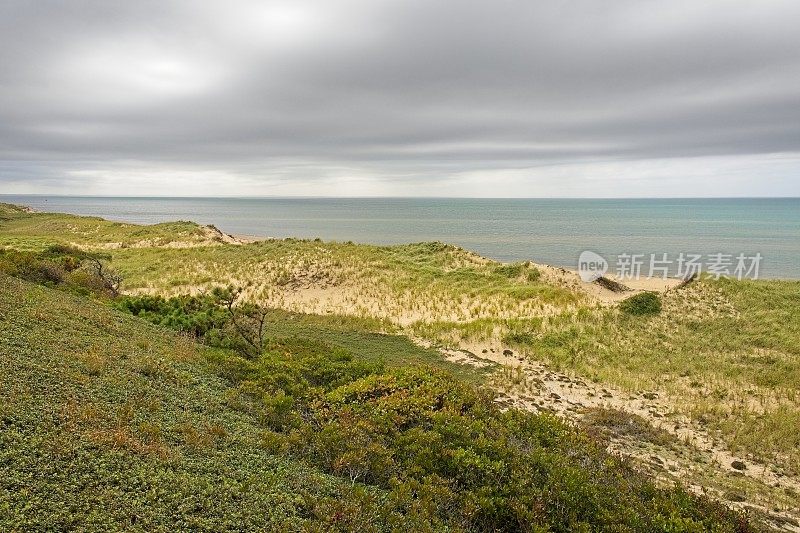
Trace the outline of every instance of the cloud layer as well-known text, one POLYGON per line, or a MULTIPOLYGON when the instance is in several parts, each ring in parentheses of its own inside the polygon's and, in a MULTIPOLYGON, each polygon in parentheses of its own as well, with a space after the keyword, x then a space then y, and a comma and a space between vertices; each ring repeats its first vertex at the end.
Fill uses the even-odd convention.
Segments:
POLYGON ((10 0, 0 4, 0 192, 54 192, 82 194, 266 195, 273 194, 541 196, 800 195, 800 3, 793 1, 731 2, 458 1, 239 1, 35 2, 10 0))

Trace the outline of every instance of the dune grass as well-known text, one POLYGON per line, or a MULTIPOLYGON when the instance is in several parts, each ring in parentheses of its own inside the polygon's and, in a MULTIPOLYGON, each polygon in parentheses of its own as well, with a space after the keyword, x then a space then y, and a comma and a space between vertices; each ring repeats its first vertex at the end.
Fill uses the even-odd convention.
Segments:
MULTIPOLYGON (((706 498, 692 496, 680 487, 658 488, 580 433, 549 417, 500 411, 476 389, 438 370, 383 370, 375 356, 395 349, 397 340, 385 336, 372 341, 385 347, 362 347, 362 358, 325 344, 293 335, 255 361, 246 361, 229 351, 207 348, 169 330, 112 309, 101 302, 0 275, 0 483, 0 530, 273 531, 508 530, 525 529, 563 531, 615 528, 632 531, 751 531, 745 518, 706 498)), ((320 318, 308 318, 300 328, 313 328, 320 318)), ((276 324, 292 318, 274 316, 276 324)))
POLYGON ((91 217, 54 213, 30 213, 10 204, 0 204, 0 247, 11 247, 24 250, 39 251, 54 243, 73 245, 89 248, 123 248, 133 246, 184 246, 216 243, 207 228, 192 222, 180 221, 145 226, 127 223, 110 221, 97 217, 91 217))
POLYGON ((248 285, 246 295, 250 300, 285 309, 321 314, 328 313, 383 319, 398 325, 444 317, 461 322, 491 317, 535 316, 559 308, 574 306, 582 302, 582 296, 571 291, 539 281, 533 265, 520 265, 520 271, 511 277, 500 265, 453 246, 431 243, 394 246, 375 246, 305 240, 285 239, 264 241, 240 246, 198 247, 184 249, 158 248, 135 248, 113 250, 114 264, 126 279, 126 291, 168 294, 206 291, 221 284, 248 285))
POLYGON ((107 250, 112 254, 114 266, 125 278, 125 290, 169 295, 197 292, 228 284, 249 285, 245 295, 251 300, 290 310, 386 319, 392 323, 406 325, 418 320, 446 319, 462 322, 483 318, 534 316, 581 303, 584 298, 572 291, 542 282, 535 266, 528 264, 505 265, 487 260, 457 247, 440 243, 424 243, 396 246, 376 246, 294 239, 270 240, 239 246, 219 246, 218 235, 191 222, 176 222, 146 226, 106 221, 99 218, 47 213, 26 213, 6 204, 0 212, 0 247, 37 251, 55 243, 107 250))
MULTIPOLYGON (((564 370, 630 391, 657 390, 673 402, 677 412, 688 414, 714 431, 733 448, 770 462, 790 473, 800 473, 800 432, 796 432, 800 415, 800 281, 699 281, 662 297, 660 314, 633 316, 615 307, 597 305, 572 289, 545 281, 533 264, 502 265, 453 246, 433 242, 398 246, 372 246, 298 239, 271 240, 245 245, 195 246, 179 249, 154 245, 162 235, 167 241, 186 238, 183 223, 149 226, 122 225, 91 218, 25 213, 8 208, 0 213, 0 245, 28 248, 59 242, 79 242, 88 247, 104 248, 110 243, 153 243, 149 246, 110 249, 113 265, 125 278, 124 290, 165 295, 203 292, 220 285, 244 285, 249 299, 290 312, 310 313, 317 318, 275 319, 275 329, 309 336, 328 327, 326 335, 344 347, 356 351, 371 344, 376 333, 410 334, 455 347, 464 342, 500 344, 564 370)), ((408 360, 430 362, 430 355, 415 351, 402 341, 391 352, 408 353, 408 360)))
POLYGON ((503 342, 534 359, 546 361, 556 369, 577 374, 630 391, 657 390, 670 397, 677 411, 689 415, 714 431, 734 450, 750 453, 760 460, 778 465, 787 473, 800 474, 800 377, 800 282, 775 280, 741 281, 704 279, 680 290, 672 291, 663 298, 664 309, 657 315, 632 316, 615 308, 584 308, 548 317, 510 320, 487 320, 464 324, 441 322, 414 324, 416 334, 453 344, 459 339, 486 339, 503 330, 503 342))

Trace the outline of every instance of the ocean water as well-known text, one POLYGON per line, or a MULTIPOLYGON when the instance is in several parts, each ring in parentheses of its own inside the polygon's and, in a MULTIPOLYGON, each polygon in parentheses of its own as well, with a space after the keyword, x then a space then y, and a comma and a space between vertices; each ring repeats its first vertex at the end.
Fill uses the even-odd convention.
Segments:
POLYGON ((215 225, 227 233, 267 237, 292 237, 380 244, 393 244, 435 240, 455 244, 501 261, 528 260, 576 269, 579 253, 590 249, 607 259, 613 272, 621 254, 642 255, 644 275, 649 267, 650 253, 673 262, 669 269, 674 275, 679 254, 700 254, 704 266, 716 261, 735 274, 736 256, 744 254, 749 268, 756 253, 761 255, 757 274, 763 278, 800 278, 800 198, 762 199, 529 199, 353 198, 161 198, 17 196, 4 195, 0 200, 28 205, 37 210, 101 216, 109 219, 147 224, 180 219, 215 225), (733 255, 730 259, 713 257, 719 253, 733 255))

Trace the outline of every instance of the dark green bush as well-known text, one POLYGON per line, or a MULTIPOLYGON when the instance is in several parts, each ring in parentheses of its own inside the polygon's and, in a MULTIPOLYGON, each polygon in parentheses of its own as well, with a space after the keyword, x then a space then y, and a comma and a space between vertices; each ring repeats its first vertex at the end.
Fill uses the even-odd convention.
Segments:
POLYGON ((619 305, 621 310, 626 314, 638 316, 659 314, 662 308, 662 304, 658 295, 652 292, 643 292, 632 296, 622 301, 619 305))
POLYGON ((168 298, 148 295, 119 297, 113 302, 113 306, 120 310, 127 312, 156 324, 190 334, 207 345, 235 350, 249 359, 257 359, 261 356, 268 339, 266 335, 268 310, 250 302, 238 302, 242 289, 229 288, 215 288, 211 293, 196 296, 184 295, 168 298))
POLYGON ((513 331, 513 330, 503 336, 502 340, 504 344, 513 345, 528 345, 532 344, 536 340, 536 336, 534 333, 525 331, 513 331))
POLYGON ((83 251, 73 247, 62 245, 53 245, 40 252, 19 251, 11 249, 0 249, 0 272, 38 284, 86 295, 113 295, 108 282, 108 275, 117 276, 103 262, 108 260, 108 256, 83 251), (96 265, 102 265, 102 271, 97 269, 96 265))
POLYGON ((159 296, 142 295, 144 296, 124 296, 117 299, 114 303, 114 307, 145 319, 153 323, 191 334, 196 337, 202 337, 212 330, 224 328, 228 321, 228 314, 212 295, 194 296, 175 296, 167 299, 159 296))
POLYGON ((522 263, 511 263, 507 264, 502 264, 494 268, 494 272, 497 274, 511 279, 519 277, 524 271, 525 267, 522 263))
MULTIPOLYGON (((427 366, 388 370, 381 362, 363 360, 323 342, 292 337, 268 342, 264 353, 254 358, 223 350, 208 350, 205 360, 167 354, 177 339, 148 327, 132 337, 133 320, 116 320, 107 312, 89 315, 110 318, 86 320, 83 315, 62 320, 75 306, 73 298, 52 310, 58 327, 30 330, 15 323, 11 331, 28 334, 31 342, 20 343, 12 336, 14 349, 67 346, 78 328, 93 345, 113 344, 113 369, 81 381, 79 390, 92 386, 107 406, 122 409, 122 398, 156 396, 160 401, 138 413, 149 423, 167 416, 170 423, 162 427, 165 447, 178 446, 181 453, 159 460, 143 456, 143 465, 163 464, 165 473, 190 465, 207 465, 212 478, 147 476, 132 481, 123 496, 129 501, 145 492, 153 495, 138 514, 160 520, 153 529, 164 529, 183 513, 204 519, 183 529, 229 530, 248 529, 272 530, 547 531, 751 531, 745 519, 724 506, 676 487, 663 489, 604 450, 606 445, 550 416, 511 410, 502 413, 491 394, 427 366), (307 523, 272 528, 259 522, 271 508, 261 498, 256 506, 247 503, 258 490, 292 503, 307 523), (346 480, 331 487, 328 498, 316 493, 317 481, 307 479, 286 485, 272 460, 346 480), (219 444, 204 444, 204 435, 217 440, 218 434, 189 423, 198 413, 212 421, 224 416, 229 436, 219 444), (229 501, 242 502, 241 511, 231 519, 229 501), (206 495, 201 504, 181 507, 196 494, 206 495), (270 473, 266 478, 251 475, 261 464, 270 473), (211 370, 226 380, 201 375, 211 370), (240 432, 244 420, 254 429, 240 432), (150 337, 161 340, 150 348, 150 337)), ((66 502, 68 520, 37 529, 74 529, 88 520, 120 520, 105 508, 75 509, 85 488, 127 482, 131 478, 120 468, 83 477, 74 465, 107 466, 109 457, 94 445, 80 464, 62 448, 48 446, 70 471, 36 500, 44 518, 53 517, 49 502, 66 502)), ((220 311, 218 303, 205 297, 185 297, 172 300, 143 297, 117 301, 129 311, 171 321, 173 326, 203 323, 193 315, 220 311)), ((44 460, 12 470, 23 473, 9 487, 26 487, 30 476, 50 464, 44 460)), ((53 377, 59 385, 45 388, 58 394, 63 387, 65 357, 53 354, 53 377)), ((130 425, 132 435, 151 439, 153 426, 130 425)), ((139 454, 114 450, 122 465, 134 464, 139 454)), ((205 330, 204 340, 218 333, 224 341, 229 323, 205 330)), ((85 349, 80 347, 74 363, 82 369, 85 349)), ((21 435, 15 430, 0 433, 7 438, 21 435)), ((20 496, 18 507, 28 509, 29 502, 20 496)), ((26 357, 5 360, 27 364, 26 357)), ((43 427, 38 419, 25 428, 43 427)), ((26 529, 12 522, 5 529, 26 529)), ((117 414, 109 427, 119 427, 117 414)), ((5 317, 14 304, 5 304, 5 317)))
POLYGON ((749 530, 746 522, 724 506, 690 494, 681 488, 661 489, 606 452, 603 444, 550 416, 536 415, 516 410, 501 412, 488 394, 452 378, 450 374, 425 368, 385 369, 380 363, 366 364, 346 352, 323 344, 294 338, 271 344, 259 362, 249 365, 248 375, 241 376, 240 389, 261 405, 262 419, 269 429, 263 444, 274 453, 288 454, 353 483, 383 492, 379 514, 370 520, 396 525, 413 524, 420 529, 483 531, 560 531, 593 530, 651 531, 749 530))

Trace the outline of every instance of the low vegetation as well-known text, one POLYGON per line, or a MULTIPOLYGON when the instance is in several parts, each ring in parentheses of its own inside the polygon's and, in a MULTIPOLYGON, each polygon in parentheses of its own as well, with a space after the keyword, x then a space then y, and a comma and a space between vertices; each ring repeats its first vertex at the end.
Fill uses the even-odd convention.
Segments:
POLYGON ((210 292, 216 287, 245 287, 244 300, 292 311, 321 314, 329 313, 387 320, 394 325, 406 326, 419 320, 446 319, 462 322, 495 317, 536 316, 554 309, 577 305, 584 299, 573 291, 544 282, 538 269, 530 263, 501 265, 454 246, 441 243, 421 243, 397 246, 376 246, 294 239, 272 239, 245 245, 219 246, 220 242, 204 238, 207 228, 186 222, 141 226, 106 221, 101 219, 58 214, 17 212, 6 215, 6 222, 0 221, 0 246, 24 250, 41 250, 54 243, 76 246, 111 253, 115 267, 125 279, 125 291, 166 296, 210 292))
POLYGON ((689 416, 726 443, 734 451, 751 455, 759 462, 769 464, 783 475, 800 474, 800 390, 800 282, 771 280, 745 281, 703 279, 661 296, 663 310, 657 314, 630 314, 614 307, 585 307, 551 316, 500 320, 479 320, 464 324, 446 321, 414 324, 414 334, 448 345, 463 343, 496 343, 496 331, 504 332, 500 341, 531 359, 546 362, 555 370, 567 372, 631 392, 656 391, 669 399, 675 412, 689 416))
POLYGON ((652 292, 642 292, 629 297, 622 301, 619 305, 621 311, 630 315, 636 316, 653 315, 660 313, 662 309, 662 304, 658 295, 652 292))
MULTIPOLYGON (((551 417, 498 409, 487 394, 439 369, 390 367, 380 360, 359 358, 341 348, 317 340, 272 337, 258 358, 223 348, 205 346, 151 323, 157 308, 177 316, 195 313, 196 305, 149 304, 147 321, 112 309, 104 302, 37 285, 0 274, 0 313, 5 327, 0 331, 0 509, 0 528, 5 530, 70 529, 329 530, 470 530, 477 531, 615 529, 638 531, 749 531, 745 518, 706 498, 691 495, 680 487, 660 488, 605 451, 603 445, 551 417)), ((180 319, 167 326, 189 331, 180 319)), ((136 309, 130 300, 119 307, 136 309)))
POLYGON ((34 213, 15 205, 0 203, 0 221, 2 228, 0 235, 0 247, 11 247, 23 250, 38 251, 56 242, 65 245, 106 249, 133 248, 147 246, 168 246, 179 247, 222 244, 230 239, 215 228, 184 221, 172 222, 147 226, 105 220, 98 217, 89 217, 55 213, 34 213))
MULTIPOLYGON (((0 394, 14 390, 0 406, 0 421, 10 411, 34 424, 18 435, 36 449, 12 441, 10 451, 35 470, 41 456, 61 470, 79 469, 89 488, 109 476, 130 476, 130 468, 141 469, 135 482, 157 492, 163 478, 182 483, 180 496, 201 509, 178 512, 186 528, 231 529, 258 506, 274 506, 277 514, 247 524, 269 529, 351 529, 371 523, 378 530, 404 526, 424 530, 560 530, 617 528, 623 530, 747 530, 745 521, 718 504, 652 482, 603 450, 603 440, 617 436, 665 446, 669 437, 627 413, 596 411, 588 424, 600 442, 547 416, 499 411, 480 385, 496 366, 478 368, 452 363, 410 341, 408 335, 447 347, 478 346, 546 362, 550 368, 630 391, 653 390, 730 447, 788 476, 800 472, 800 397, 800 282, 700 280, 662 295, 642 293, 617 305, 601 305, 532 263, 499 264, 440 242, 386 247, 289 239, 223 246, 208 229, 189 223, 141 226, 64 215, 34 214, 0 205, 0 276, 4 282, 0 316, 13 325, 0 340, 5 369, 0 394), (18 371, 31 391, 43 382, 56 404, 74 401, 90 405, 71 419, 86 420, 82 431, 44 414, 53 403, 27 396, 8 380, 18 371), (207 488, 221 467, 241 487, 207 488), (48 450, 61 440, 79 455, 53 456, 48 450), (232 511, 234 492, 247 492, 247 511, 232 511), (80 463, 100 457, 112 469, 101 473, 80 463), (107 286, 102 276, 118 272, 123 285, 107 286), (134 403, 150 395, 158 400, 156 410, 134 403), (4 273, 52 288, 46 289, 2 277, 4 273), (246 472, 253 471, 261 485, 255 490, 246 472), (46 430, 34 425, 36 418, 49 421, 46 430), (7 302, 17 297, 26 303, 18 308, 7 302), (29 367, 18 367, 20 352, 29 367)), ((132 498, 135 518, 118 509, 103 518, 109 524, 156 529, 168 523, 167 498, 147 511, 126 481, 110 497, 132 498)), ((36 512, 16 512, 11 529, 42 528, 33 513, 60 529, 72 511, 54 511, 45 494, 53 487, 37 486, 36 512)), ((85 509, 76 511, 86 529, 104 529, 85 509)), ((66 507, 78 488, 56 491, 54 498, 66 507)), ((0 497, 14 501, 6 484, 0 497)))
POLYGON ((663 429, 655 427, 642 417, 628 412, 607 408, 595 408, 587 410, 582 419, 584 427, 597 431, 603 437, 607 439, 624 438, 640 443, 644 442, 662 446, 669 446, 678 441, 676 437, 663 429))
MULTIPOLYGON (((264 317, 259 325, 268 340, 301 338, 311 342, 320 342, 353 354, 363 360, 384 363, 393 368, 424 365, 447 371, 465 381, 479 383, 485 371, 444 361, 437 350, 424 348, 411 342, 406 336, 375 332, 388 326, 379 321, 348 317, 326 316, 292 313, 277 309, 262 308, 256 311, 264 317)), ((250 357, 249 346, 244 343, 240 333, 231 322, 232 315, 225 302, 233 291, 229 288, 200 296, 179 296, 167 298, 156 296, 121 296, 112 301, 112 306, 158 325, 164 326, 190 335, 205 345, 236 350, 245 357, 250 357)), ((245 313, 236 307, 235 312, 240 315, 245 313)))
POLYGON ((57 244, 48 246, 44 251, 34 252, 0 249, 0 272, 33 282, 82 294, 102 294, 117 297, 122 279, 107 263, 110 259, 109 255, 88 252, 72 247, 57 244))

